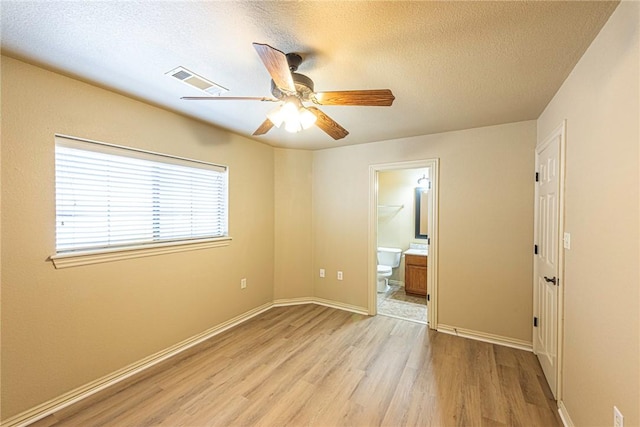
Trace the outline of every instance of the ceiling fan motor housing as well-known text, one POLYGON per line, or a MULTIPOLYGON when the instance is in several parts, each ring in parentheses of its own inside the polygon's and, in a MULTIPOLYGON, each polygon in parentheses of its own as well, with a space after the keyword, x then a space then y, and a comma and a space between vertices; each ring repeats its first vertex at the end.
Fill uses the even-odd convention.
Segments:
MULTIPOLYGON (((296 89, 297 95, 301 100, 305 101, 309 101, 314 91, 314 84, 312 80, 308 77, 304 75, 298 73, 292 72, 291 75, 296 89)), ((281 90, 277 87, 273 80, 271 80, 271 94, 278 99, 282 99, 283 97, 288 95, 281 90)))

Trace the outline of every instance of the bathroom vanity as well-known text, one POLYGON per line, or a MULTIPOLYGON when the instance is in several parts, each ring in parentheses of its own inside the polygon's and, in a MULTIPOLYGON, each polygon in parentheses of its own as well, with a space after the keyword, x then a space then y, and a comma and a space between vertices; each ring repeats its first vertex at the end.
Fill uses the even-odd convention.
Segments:
POLYGON ((426 297, 427 293, 427 258, 426 251, 409 249, 409 250, 405 251, 405 292, 408 294, 426 297))

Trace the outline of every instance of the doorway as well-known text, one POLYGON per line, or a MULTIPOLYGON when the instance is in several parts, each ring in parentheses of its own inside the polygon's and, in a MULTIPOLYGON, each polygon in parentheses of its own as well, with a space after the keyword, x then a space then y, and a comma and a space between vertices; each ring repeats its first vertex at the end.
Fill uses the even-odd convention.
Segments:
POLYGON ((563 291, 563 261, 564 249, 561 237, 564 233, 564 172, 565 122, 555 130, 540 144, 536 148, 535 156, 536 174, 534 227, 534 296, 533 348, 555 399, 561 400, 563 291))
MULTIPOLYGON (((398 244, 403 253, 402 259, 418 260, 419 265, 410 273, 411 277, 417 275, 426 275, 426 294, 423 298, 427 305, 427 315, 425 320, 433 330, 437 327, 437 267, 438 245, 437 233, 438 229, 438 190, 439 164, 438 159, 421 160, 370 165, 369 170, 369 183, 370 193, 368 247, 368 311, 370 315, 378 315, 378 297, 384 298, 384 292, 379 293, 378 270, 379 220, 396 215, 400 212, 411 217, 411 233, 415 231, 412 242, 417 255, 424 255, 421 250, 427 250, 427 256, 409 257, 413 252, 409 250, 408 243, 398 244), (395 203, 380 199, 381 175, 386 174, 393 175, 394 170, 405 176, 416 174, 415 185, 411 185, 409 198, 395 203), (418 183, 423 174, 430 185, 427 192, 424 182, 418 183), (425 191, 419 189, 424 187, 425 191)), ((401 274, 393 276, 390 292, 397 291, 398 277, 404 279, 404 262, 400 263, 401 274)), ((420 292, 415 290, 406 298, 421 296, 420 292)), ((406 294, 404 288, 400 292, 406 294)))

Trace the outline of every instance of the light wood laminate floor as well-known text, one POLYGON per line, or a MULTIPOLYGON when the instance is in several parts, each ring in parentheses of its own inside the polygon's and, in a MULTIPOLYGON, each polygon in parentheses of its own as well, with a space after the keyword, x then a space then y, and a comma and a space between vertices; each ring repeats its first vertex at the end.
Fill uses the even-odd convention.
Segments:
POLYGON ((304 305, 275 308, 137 376, 37 422, 34 426, 377 426, 561 426, 555 405, 536 358, 532 353, 430 331, 425 325, 382 316, 368 317, 317 305, 304 305))

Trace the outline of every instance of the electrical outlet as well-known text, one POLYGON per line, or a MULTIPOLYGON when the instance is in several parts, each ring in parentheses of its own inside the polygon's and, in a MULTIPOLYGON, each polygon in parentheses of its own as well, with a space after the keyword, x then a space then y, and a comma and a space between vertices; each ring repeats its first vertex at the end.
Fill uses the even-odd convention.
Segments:
POLYGON ((623 421, 624 417, 616 406, 613 407, 614 419, 614 424, 613 422, 614 427, 623 427, 623 421))
POLYGON ((241 289, 245 289, 247 286, 247 280, 246 278, 242 278, 241 281, 240 285, 241 289))
POLYGON ((319 276, 320 278, 324 278, 325 276, 325 269, 322 269, 322 267, 319 271, 319 276))
POLYGON ((565 232, 563 238, 563 247, 566 249, 570 249, 571 245, 571 238, 570 233, 565 232))
POLYGON ((343 273, 342 271, 338 271, 337 274, 337 279, 339 280, 343 280, 343 273))

